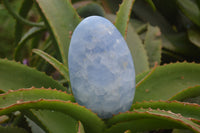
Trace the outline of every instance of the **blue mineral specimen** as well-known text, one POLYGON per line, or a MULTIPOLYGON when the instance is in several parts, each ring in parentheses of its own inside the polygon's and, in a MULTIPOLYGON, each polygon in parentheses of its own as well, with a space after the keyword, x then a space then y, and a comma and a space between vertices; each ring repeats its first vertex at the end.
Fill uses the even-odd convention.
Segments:
POLYGON ((112 117, 113 114, 117 114, 120 112, 124 112, 130 109, 134 97, 135 89, 135 71, 133 62, 131 54, 126 43, 124 39, 120 33, 111 22, 106 19, 102 17, 96 16, 93 16, 86 18, 77 26, 72 35, 71 41, 69 49, 68 62, 70 78, 73 93, 76 100, 79 104, 85 106, 89 109, 98 114, 98 116, 104 119, 112 117))

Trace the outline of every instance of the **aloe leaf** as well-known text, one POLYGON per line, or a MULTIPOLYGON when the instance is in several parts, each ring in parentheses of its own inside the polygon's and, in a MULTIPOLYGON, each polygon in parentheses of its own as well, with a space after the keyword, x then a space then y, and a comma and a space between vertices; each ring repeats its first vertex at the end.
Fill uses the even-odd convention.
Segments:
POLYGON ((175 95, 168 100, 172 100, 171 101, 173 100, 184 101, 190 98, 192 98, 200 96, 200 86, 193 86, 195 87, 190 87, 186 89, 183 90, 175 95))
POLYGON ((65 93, 67 92, 63 92, 53 89, 55 90, 50 89, 40 88, 30 88, 28 89, 20 89, 12 91, 10 91, 6 93, 0 95, 0 100, 2 104, 2 106, 8 106, 13 103, 13 101, 17 102, 17 103, 29 101, 32 101, 40 99, 59 99, 59 100, 75 102, 74 97, 72 95, 65 93))
POLYGON ((148 79, 149 75, 150 77, 152 73, 156 70, 157 64, 155 64, 155 66, 150 70, 152 71, 148 71, 140 74, 136 76, 136 88, 143 82, 147 79, 148 79))
POLYGON ((55 41, 59 48, 63 63, 64 64, 67 66, 68 54, 68 50, 70 42, 71 36, 71 35, 73 31, 80 21, 80 19, 74 8, 72 6, 71 2, 68 0, 47 0, 49 1, 43 0, 34 0, 36 3, 40 12, 50 31, 55 41))
POLYGON ((56 69, 65 77, 65 79, 69 81, 69 72, 66 66, 65 66, 60 62, 56 59, 50 55, 46 53, 41 50, 37 49, 33 49, 33 52, 40 56, 48 62, 56 69))
POLYGON ((68 90, 56 81, 51 78, 45 74, 34 69, 13 61, 6 60, 2 59, 0 59, 0 87, 3 91, 14 90, 21 88, 29 88, 33 86, 40 88, 42 86, 46 88, 52 87, 50 88, 56 88, 56 89, 65 91, 68 90))
MULTIPOLYGON (((196 29, 189 29, 188 31, 188 35, 189 39, 192 43, 198 47, 200 47, 200 31, 196 29)), ((200 20, 200 16, 199 14, 199 18, 200 20)))
POLYGON ((129 129, 132 132, 146 131, 150 130, 165 129, 170 129, 174 128, 183 129, 188 129, 192 131, 197 133, 200 132, 200 126, 197 124, 192 122, 191 120, 184 117, 179 114, 176 114, 169 111, 160 110, 146 109, 137 109, 135 110, 130 112, 122 113, 113 117, 109 120, 108 120, 107 124, 110 128, 106 130, 107 132, 105 133, 110 133, 114 132, 117 133, 123 132, 129 129))
POLYGON ((131 110, 143 108, 146 109, 150 108, 155 109, 165 110, 167 111, 169 110, 174 113, 179 114, 180 114, 185 117, 195 119, 200 120, 200 113, 199 115, 200 109, 200 105, 192 103, 187 103, 175 101, 144 101, 146 102, 137 103, 133 104, 131 108, 131 110))
POLYGON ((37 111, 32 109, 31 111, 33 114, 40 122, 44 126, 46 130, 45 130, 46 132, 55 133, 75 133, 76 131, 77 126, 78 122, 69 116, 63 113, 54 111, 46 110, 39 110, 37 111))
POLYGON ((3 133, 28 133, 25 129, 17 127, 7 126, 6 127, 0 126, 0 132, 3 133))
MULTIPOLYGON (((30 119, 31 118, 26 117, 26 122, 27 122, 29 127, 31 128, 31 132, 34 133, 45 133, 45 131, 34 122, 30 119)), ((30 111, 29 110, 29 112, 30 112, 30 111)))
MULTIPOLYGON (((19 13, 19 15, 23 17, 23 18, 27 18, 25 17, 27 16, 29 11, 31 8, 33 4, 33 1, 31 0, 26 1, 28 0, 24 0, 21 6, 19 13)), ((15 43, 17 44, 20 40, 22 36, 23 30, 24 25, 17 21, 15 27, 15 43)))
POLYGON ((194 133, 192 131, 188 130, 178 129, 174 129, 172 133, 194 133))
POLYGON ((156 8, 152 0, 146 0, 153 9, 155 12, 156 8))
POLYGON ((129 48, 132 55, 132 57, 133 59, 136 72, 136 75, 145 71, 149 70, 149 64, 148 60, 147 51, 145 49, 143 43, 142 45, 142 41, 139 36, 136 32, 134 28, 129 24, 127 32, 127 38, 126 40, 129 48))
POLYGON ((91 2, 84 5, 82 4, 82 0, 80 4, 82 6, 77 8, 77 12, 79 15, 80 16, 84 18, 90 16, 95 15, 100 16, 104 16, 105 14, 103 7, 102 7, 98 4, 94 2, 91 2))
POLYGON ((31 21, 25 19, 16 13, 10 6, 8 0, 3 0, 5 6, 11 15, 17 20, 21 23, 24 24, 31 26, 42 27, 44 27, 44 24, 42 22, 40 23, 31 22, 31 21))
MULTIPOLYGON (((141 20, 145 22, 149 22, 150 24, 155 26, 156 24, 161 30, 161 32, 165 34, 166 33, 172 33, 174 32, 171 25, 170 24, 164 16, 159 12, 157 11, 159 10, 154 11, 150 5, 145 2, 147 1, 143 0, 136 0, 134 4, 132 10, 133 8, 133 11, 134 15, 138 17, 141 20)), ((170 3, 168 2, 169 0, 168 0, 167 3, 170 3)), ((172 2, 170 1, 172 4, 173 0, 172 2)), ((164 2, 163 0, 162 2, 164 2)))
POLYGON ((131 12, 132 7, 134 2, 134 0, 123 0, 122 4, 120 6, 119 10, 118 10, 115 22, 115 25, 122 35, 122 37, 123 35, 125 39, 126 38, 126 34, 129 20, 131 12))
POLYGON ((198 8, 197 3, 196 5, 194 1, 186 0, 177 0, 177 2, 178 6, 185 15, 193 22, 197 25, 200 26, 200 20, 199 22, 200 18, 200 10, 198 8))
POLYGON ((84 128, 81 122, 79 120, 78 123, 78 129, 77 133, 85 133, 84 128))
POLYGON ((146 101, 151 100, 167 100, 178 93, 182 91, 182 90, 192 86, 199 85, 200 85, 199 81, 200 77, 200 66, 199 64, 191 63, 173 63, 175 64, 170 64, 162 66, 157 67, 153 73, 146 79, 137 86, 135 94, 134 102, 138 102, 146 100, 146 101))
POLYGON ((5 115, 18 110, 21 111, 31 109, 42 109, 53 110, 59 112, 61 112, 72 117, 73 118, 81 121, 84 127, 86 132, 97 133, 102 133, 102 129, 103 131, 105 127, 104 123, 96 114, 82 106, 81 106, 76 103, 71 103, 70 101, 52 100, 47 100, 41 99, 37 101, 33 101, 19 102, 17 104, 15 100, 12 101, 12 104, 10 100, 11 105, 10 103, 8 106, 4 106, 4 104, 2 103, 0 103, 0 115, 5 115))
POLYGON ((165 39, 163 43, 163 48, 165 48, 176 53, 186 56, 191 57, 199 57, 199 55, 200 49, 191 43, 188 39, 188 35, 185 33, 179 33, 181 32, 174 34, 169 34, 165 35, 165 36, 164 40, 165 39))
POLYGON ((17 46, 15 50, 14 55, 15 60, 19 61, 20 59, 21 61, 21 57, 22 58, 20 54, 20 50, 24 47, 25 43, 34 36, 40 34, 45 31, 45 28, 35 27, 32 28, 22 37, 17 46))
POLYGON ((161 33, 158 27, 154 27, 148 24, 147 31, 144 42, 145 48, 146 49, 149 61, 149 66, 152 67, 154 66, 156 62, 159 64, 160 64, 161 60, 161 48, 162 44, 160 36, 161 36, 161 33))

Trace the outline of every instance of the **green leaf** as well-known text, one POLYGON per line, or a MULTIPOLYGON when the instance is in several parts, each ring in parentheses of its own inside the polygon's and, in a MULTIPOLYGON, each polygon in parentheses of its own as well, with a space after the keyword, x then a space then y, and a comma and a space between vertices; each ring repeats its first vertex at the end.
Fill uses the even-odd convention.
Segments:
POLYGON ((66 114, 59 112, 47 110, 41 110, 35 111, 37 110, 31 110, 31 111, 36 118, 41 122, 46 129, 47 132, 54 133, 75 133, 76 131, 76 129, 78 122, 69 116, 66 115, 66 114))
POLYGON ((188 129, 192 131, 197 133, 200 132, 200 126, 197 124, 192 122, 191 120, 184 117, 179 114, 176 114, 169 111, 160 110, 146 109, 137 109, 135 110, 130 112, 122 113, 113 117, 109 120, 108 120, 107 124, 109 128, 106 131, 106 133, 111 133, 115 132, 116 133, 120 133, 125 131, 129 129, 132 132, 147 131, 151 130, 164 129, 170 129, 175 128, 184 129, 188 129))
MULTIPOLYGON (((24 0, 22 4, 20 9, 19 14, 21 17, 26 18, 26 17, 28 14, 28 13, 30 10, 33 4, 33 1, 31 0, 26 1, 28 0, 24 0)), ((15 27, 15 43, 18 44, 18 43, 21 39, 23 31, 23 29, 24 25, 22 24, 18 21, 17 20, 15 27)))
POLYGON ((192 131, 188 130, 175 129, 174 129, 172 133, 194 133, 192 131))
POLYGON ((22 89, 11 91, 8 92, 0 95, 0 102, 3 104, 0 106, 8 106, 13 103, 14 100, 16 104, 17 103, 29 101, 34 101, 40 99, 59 99, 59 100, 75 102, 74 97, 71 95, 64 92, 59 91, 57 90, 53 90, 49 88, 50 89, 38 88, 31 88, 27 89, 22 89))
POLYGON ((105 127, 104 123, 96 114, 82 106, 81 106, 76 103, 71 103, 70 101, 52 100, 47 100, 41 99, 37 101, 29 101, 17 103, 16 102, 15 100, 9 102, 11 103, 11 104, 7 106, 4 106, 4 103, 0 103, 0 115, 5 115, 18 110, 21 111, 31 109, 42 109, 53 110, 59 112, 61 112, 72 117, 73 118, 81 121, 84 127, 86 132, 91 133, 102 133, 105 127))
POLYGON ((146 79, 137 86, 135 94, 134 102, 138 102, 146 100, 167 100, 176 94, 189 87, 197 85, 200 85, 199 78, 200 80, 200 64, 188 63, 174 63, 176 64, 171 64, 163 66, 157 67, 153 73, 146 79))
POLYGON ((144 42, 145 48, 146 49, 149 61, 149 66, 152 67, 154 66, 156 62, 159 64, 160 64, 161 60, 161 48, 162 44, 160 36, 161 36, 161 33, 158 27, 154 27, 148 24, 147 32, 145 38, 144 42))
POLYGON ((200 0, 196 0, 197 5, 199 9, 200 12, 200 0))
POLYGON ((53 57, 46 53, 41 50, 37 49, 33 49, 33 52, 40 56, 48 62, 56 69, 65 77, 65 79, 69 81, 69 72, 67 67, 63 65, 63 64, 53 57))
POLYGON ((157 64, 155 64, 154 68, 151 69, 151 71, 148 71, 140 74, 136 76, 136 88, 143 82, 150 77, 152 73, 156 70, 157 64))
POLYGON ((189 39, 192 43, 198 47, 200 47, 200 31, 196 29, 189 29, 188 32, 189 39))
POLYGON ((56 89, 65 91, 68 90, 56 81, 51 78, 45 74, 34 69, 13 61, 3 60, 5 59, 0 59, 0 88, 5 91, 11 90, 15 90, 21 88, 29 88, 33 86, 40 88, 42 86, 46 88, 50 87, 52 88, 56 88, 56 89))
POLYGON ((40 12, 42 15, 53 37, 59 48, 63 63, 63 64, 67 66, 68 54, 68 50, 71 38, 71 35, 73 31, 80 21, 80 19, 74 8, 72 6, 71 2, 68 0, 47 0, 49 1, 43 0, 34 0, 36 3, 40 12))
POLYGON ((193 86, 195 87, 190 87, 181 91, 169 99, 169 100, 173 101, 172 100, 184 101, 190 98, 194 98, 200 96, 200 86, 193 86))
POLYGON ((28 133, 25 129, 17 127, 7 126, 6 127, 0 126, 0 133, 28 133))
POLYGON ((17 46, 14 53, 14 58, 17 62, 18 61, 22 60, 23 57, 20 55, 20 51, 24 46, 28 40, 32 38, 34 36, 40 34, 45 31, 45 28, 35 27, 32 28, 22 37, 17 46))
POLYGON ((84 128, 81 122, 79 120, 78 123, 78 129, 77 133, 85 133, 84 128))
POLYGON ((186 33, 184 33, 178 32, 180 33, 173 34, 169 34, 165 35, 164 39, 165 39, 163 43, 163 48, 165 48, 169 50, 174 52, 175 53, 190 57, 199 57, 199 55, 200 49, 191 43, 188 39, 188 37, 186 33))
MULTIPOLYGON (((105 15, 103 7, 98 4, 95 2, 91 2, 89 3, 88 1, 88 3, 84 5, 83 6, 82 1, 80 1, 80 4, 82 6, 77 8, 77 12, 79 15, 80 16, 84 18, 87 17, 94 15, 100 16, 104 16, 105 15)), ((79 3, 76 3, 76 5, 79 4, 79 3)))
POLYGON ((129 48, 132 55, 132 56, 134 63, 136 74, 136 75, 145 71, 149 70, 149 65, 147 53, 145 49, 143 43, 142 45, 142 41, 139 36, 135 31, 136 30, 132 27, 133 26, 129 24, 127 32, 127 38, 126 40, 129 48))
POLYGON ((144 101, 146 102, 137 103, 133 104, 131 108, 131 110, 143 108, 146 109, 150 108, 153 109, 158 109, 167 111, 169 110, 174 113, 179 114, 180 114, 184 117, 200 120, 200 113, 199 115, 200 109, 200 105, 191 103, 180 102, 176 101, 144 101))
POLYGON ((123 36, 125 37, 123 38, 126 38, 126 34, 129 20, 131 12, 132 7, 134 2, 134 0, 123 0, 123 2, 120 6, 119 11, 118 9, 117 16, 115 21, 115 25, 122 35, 123 36))
MULTIPOLYGON (((37 125, 37 124, 27 117, 26 118, 26 122, 27 122, 29 127, 31 128, 31 132, 34 133, 45 133, 45 131, 37 125)), ((30 112, 30 111, 29 110, 29 112, 30 112)))
POLYGON ((197 5, 194 1, 188 0, 177 0, 177 4, 183 13, 193 22, 197 25, 200 26, 200 10, 199 10, 197 5))
MULTIPOLYGON (((171 25, 170 24, 164 16, 159 12, 157 11, 159 10, 154 11, 150 5, 145 2, 147 1, 143 0, 136 0, 133 6, 133 12, 136 17, 145 22, 149 22, 150 24, 155 26, 155 25, 159 27, 160 28, 162 33, 166 34, 167 33, 174 33, 174 32, 171 25)), ((169 3, 168 1, 170 0, 168 0, 167 3, 169 3)))
POLYGON ((155 12, 156 8, 152 0, 146 0, 153 9, 155 12))
POLYGON ((39 23, 36 23, 25 19, 21 16, 16 13, 13 9, 14 8, 10 7, 8 0, 3 0, 5 6, 11 15, 17 20, 21 23, 24 24, 31 26, 41 27, 45 27, 44 26, 43 22, 39 23))

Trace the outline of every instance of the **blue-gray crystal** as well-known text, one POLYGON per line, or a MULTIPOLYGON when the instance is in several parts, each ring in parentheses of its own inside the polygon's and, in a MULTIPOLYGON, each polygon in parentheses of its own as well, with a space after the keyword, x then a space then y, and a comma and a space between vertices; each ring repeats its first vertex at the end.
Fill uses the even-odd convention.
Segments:
POLYGON ((74 97, 79 104, 82 105, 96 113, 102 118, 110 118, 113 114, 117 114, 120 112, 124 112, 130 109, 134 97, 135 89, 135 71, 133 62, 132 57, 129 50, 127 45, 124 39, 120 33, 111 22, 106 19, 102 17, 96 16, 92 16, 87 18, 86 18, 77 26, 72 35, 71 41, 69 49, 68 62, 70 78, 71 85, 74 97))

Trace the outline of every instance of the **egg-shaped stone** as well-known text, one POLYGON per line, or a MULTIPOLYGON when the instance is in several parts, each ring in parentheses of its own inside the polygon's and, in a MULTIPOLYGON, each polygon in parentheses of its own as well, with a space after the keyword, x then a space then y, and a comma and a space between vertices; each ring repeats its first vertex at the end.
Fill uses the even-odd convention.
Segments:
POLYGON ((70 78, 71 85, 73 94, 77 102, 81 105, 85 106, 89 109, 98 114, 98 116, 105 119, 110 117, 114 114, 118 114, 120 112, 124 112, 130 109, 133 101, 135 90, 135 71, 133 62, 131 54, 127 45, 124 39, 120 33, 112 23, 108 20, 102 17, 96 16, 92 16, 86 18, 77 26, 72 35, 69 49, 68 62, 70 78))

